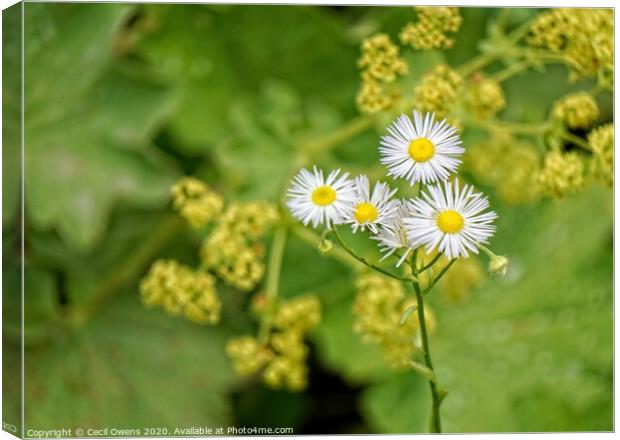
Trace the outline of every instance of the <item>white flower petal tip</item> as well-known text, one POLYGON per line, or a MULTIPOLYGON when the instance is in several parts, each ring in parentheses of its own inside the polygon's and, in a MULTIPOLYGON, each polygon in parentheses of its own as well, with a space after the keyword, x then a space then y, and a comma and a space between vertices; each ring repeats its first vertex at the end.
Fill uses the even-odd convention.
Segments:
POLYGON ((310 224, 315 228, 324 224, 329 227, 334 224, 339 224, 343 223, 347 214, 352 208, 355 197, 354 183, 348 178, 348 173, 342 173, 338 170, 331 171, 325 179, 323 171, 314 166, 312 171, 301 169, 293 179, 290 187, 287 192, 287 205, 293 217, 299 220, 306 226, 310 224))
POLYGON ((387 129, 389 135, 382 137, 379 149, 381 157, 380 162, 388 167, 388 174, 397 178, 407 179, 412 185, 418 182, 429 183, 445 180, 455 171, 461 162, 459 158, 465 151, 461 146, 461 140, 455 128, 448 124, 445 119, 436 122, 434 113, 427 113, 423 116, 420 112, 413 110, 413 120, 402 113, 387 129))
POLYGON ((498 215, 492 211, 483 212, 489 208, 488 199, 480 193, 474 192, 474 188, 468 184, 460 187, 457 179, 454 182, 445 181, 443 185, 430 186, 421 197, 411 201, 412 211, 403 221, 407 231, 408 239, 412 242, 425 247, 426 251, 430 252, 436 249, 450 259, 469 256, 469 252, 478 253, 478 244, 485 244, 495 231, 494 221, 498 215))

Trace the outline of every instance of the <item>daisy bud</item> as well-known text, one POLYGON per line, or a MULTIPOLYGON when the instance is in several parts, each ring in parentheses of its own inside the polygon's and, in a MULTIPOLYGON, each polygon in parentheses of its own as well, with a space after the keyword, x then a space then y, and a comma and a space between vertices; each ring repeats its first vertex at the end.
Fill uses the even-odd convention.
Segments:
POLYGON ((497 275, 505 275, 508 267, 509 261, 507 257, 496 254, 486 247, 481 245, 480 244, 480 249, 484 251, 488 255, 490 259, 488 267, 488 271, 492 274, 497 275))
POLYGON ((321 255, 326 256, 328 256, 331 252, 333 248, 333 242, 330 240, 325 238, 320 241, 318 245, 318 249, 321 255))
POLYGON ((491 274, 498 275, 505 275, 508 267, 509 262, 508 257, 495 255, 490 261, 488 266, 488 270, 491 274))

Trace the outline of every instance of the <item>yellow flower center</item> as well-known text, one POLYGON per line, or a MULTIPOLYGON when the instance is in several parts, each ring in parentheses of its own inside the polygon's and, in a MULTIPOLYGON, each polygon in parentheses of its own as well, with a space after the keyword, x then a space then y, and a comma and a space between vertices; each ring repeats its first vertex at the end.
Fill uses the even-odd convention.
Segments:
POLYGON ((460 213, 453 210, 447 210, 440 213, 436 219, 437 225, 442 232, 446 233, 457 233, 462 229, 464 224, 464 220, 460 213))
POLYGON ((372 222, 376 220, 378 216, 378 212, 376 208, 372 204, 364 202, 358 205, 355 211, 354 216, 359 223, 372 222))
POLYGON ((332 204, 336 199, 336 194, 334 190, 329 186, 322 186, 316 188, 312 193, 311 198, 313 203, 320 206, 326 206, 332 204))
POLYGON ((435 152, 435 148, 432 142, 425 138, 419 138, 414 140, 409 144, 408 151, 410 157, 417 162, 425 162, 429 160, 433 157, 435 152))

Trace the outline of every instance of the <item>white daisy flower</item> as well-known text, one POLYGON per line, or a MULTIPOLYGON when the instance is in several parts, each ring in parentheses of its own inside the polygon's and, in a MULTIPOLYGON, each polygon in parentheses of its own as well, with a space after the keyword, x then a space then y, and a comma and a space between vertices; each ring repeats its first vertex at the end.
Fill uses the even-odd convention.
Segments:
POLYGON ((369 180, 367 176, 363 175, 355 178, 354 186, 356 195, 352 209, 347 214, 345 222, 351 224, 354 234, 359 229, 364 230, 367 228, 376 234, 378 231, 377 226, 389 220, 394 213, 398 206, 396 200, 391 200, 397 189, 391 189, 386 183, 380 182, 376 183, 371 195, 369 180))
POLYGON ((495 228, 492 222, 497 218, 497 214, 492 211, 483 213, 489 206, 488 199, 480 193, 474 193, 473 186, 466 185, 460 189, 458 179, 453 183, 446 181, 443 188, 439 185, 429 186, 427 192, 423 192, 423 197, 410 201, 413 211, 404 219, 404 223, 407 228, 409 240, 421 246, 425 246, 427 253, 436 248, 450 259, 460 257, 468 257, 468 252, 478 253, 478 244, 487 243, 488 238, 493 235, 495 228))
POLYGON ((455 128, 449 125, 445 119, 440 122, 436 122, 434 113, 428 113, 423 117, 421 113, 413 110, 413 121, 407 116, 402 113, 387 129, 390 135, 382 137, 380 151, 381 157, 380 161, 388 167, 388 175, 409 180, 411 185, 417 182, 428 183, 447 179, 451 173, 455 171, 461 161, 458 157, 464 153, 460 139, 455 128))
POLYGON ((287 205, 293 216, 299 220, 306 226, 311 223, 314 228, 324 223, 328 228, 333 224, 339 224, 344 222, 347 212, 351 210, 355 197, 355 192, 352 181, 348 179, 348 172, 340 175, 340 170, 331 171, 325 180, 322 170, 318 170, 315 165, 312 172, 302 168, 293 179, 291 186, 287 192, 288 199, 287 205))
POLYGON ((409 254, 411 250, 415 248, 415 244, 408 238, 408 233, 403 220, 412 210, 411 202, 398 200, 397 208, 393 216, 386 222, 382 225, 377 235, 370 238, 379 241, 380 252, 384 254, 380 261, 385 259, 400 249, 405 249, 395 267, 399 267, 409 254))

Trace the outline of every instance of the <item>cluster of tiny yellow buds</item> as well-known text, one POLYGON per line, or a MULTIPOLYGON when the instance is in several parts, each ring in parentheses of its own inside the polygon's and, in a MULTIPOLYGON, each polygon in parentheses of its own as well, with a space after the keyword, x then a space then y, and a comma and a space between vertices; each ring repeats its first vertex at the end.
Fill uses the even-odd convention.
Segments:
POLYGON ((593 129, 588 135, 588 143, 593 151, 592 166, 592 173, 605 184, 612 187, 613 183, 614 138, 614 125, 611 123, 593 129))
POLYGON ((399 47, 391 41, 390 37, 386 34, 377 34, 362 41, 362 55, 358 61, 358 65, 369 78, 381 82, 390 83, 396 80, 398 76, 404 76, 408 71, 408 65, 400 56, 399 51, 399 47))
MULTIPOLYGON (((357 292, 353 308, 355 319, 353 327, 354 331, 360 335, 364 342, 378 342, 390 365, 396 368, 406 368, 415 348, 413 341, 419 330, 419 322, 416 313, 411 314, 405 322, 401 324, 401 318, 407 309, 417 304, 415 298, 407 300, 401 283, 390 278, 372 273, 367 273, 359 276, 356 281, 357 292)), ((431 310, 426 306, 425 311, 425 319, 429 332, 433 332, 436 326, 434 316, 431 310)))
POLYGON ((356 98, 356 102, 360 111, 366 114, 372 114, 391 107, 397 98, 395 94, 389 91, 385 85, 393 82, 400 76, 408 74, 408 65, 400 56, 398 46, 394 44, 386 34, 377 34, 364 40, 362 44, 362 54, 357 64, 361 69, 362 82, 356 98))
POLYGON ((212 190, 204 182, 192 177, 184 177, 174 184, 171 190, 174 209, 194 228, 199 228, 204 226, 220 215, 224 204, 223 199, 219 194, 212 190))
MULTIPOLYGON (((468 298, 473 290, 482 284, 486 279, 483 267, 477 258, 469 257, 471 258, 460 258, 454 263, 449 271, 445 273, 438 286, 444 299, 449 302, 457 302, 462 301, 468 298)), ((443 268, 449 261, 443 257, 433 269, 435 273, 443 268)))
POLYGON ((300 332, 306 332, 311 330, 320 322, 321 312, 321 307, 320 302, 316 296, 308 294, 294 298, 283 303, 277 310, 274 321, 275 326, 282 329, 291 329, 300 332))
POLYGON ((547 48, 552 51, 563 55, 572 69, 572 77, 577 78, 594 76, 598 73, 608 73, 613 71, 613 9, 591 9, 587 8, 573 9, 558 8, 539 14, 532 26, 529 41, 530 45, 547 48))
POLYGON ((372 273, 367 273, 359 276, 356 280, 357 293, 354 304, 353 311, 356 318, 354 324, 354 331, 359 334, 366 341, 380 342, 386 338, 394 328, 399 325, 400 317, 396 312, 405 295, 402 285, 398 281, 372 273))
POLYGON ((440 118, 445 117, 452 109, 458 101, 458 96, 463 84, 463 81, 460 75, 446 65, 439 65, 424 75, 419 85, 414 88, 414 101, 418 110, 429 112, 433 112, 440 118))
MULTIPOLYGON (((320 303, 317 297, 310 294, 306 294, 281 303, 275 311, 273 322, 274 329, 269 335, 269 340, 261 345, 254 337, 246 336, 231 340, 228 345, 227 352, 229 356, 233 361, 236 370, 241 376, 255 373, 262 369, 262 380, 268 387, 276 389, 286 389, 292 391, 300 391, 306 388, 307 384, 308 369, 305 364, 309 352, 304 342, 304 335, 315 327, 320 321, 320 303)), ((257 314, 262 315, 268 311, 269 304, 264 294, 258 294, 252 306, 257 314)))
POLYGON ((275 205, 265 202, 256 201, 244 203, 237 202, 231 204, 226 210, 218 223, 218 227, 223 227, 239 235, 241 235, 251 240, 256 240, 262 237, 268 229, 272 227, 279 219, 278 211, 275 205))
POLYGON ((387 92, 382 84, 372 79, 364 79, 364 77, 356 98, 356 103, 360 112, 364 114, 373 114, 389 108, 393 105, 397 97, 387 92))
POLYGON ((201 259, 205 267, 213 271, 227 283, 241 290, 252 290, 264 276, 265 268, 263 260, 264 249, 259 240, 262 236, 278 219, 277 209, 271 204, 259 202, 251 202, 249 203, 235 203, 228 207, 219 220, 212 234, 205 239, 201 252, 201 259))
POLYGON ((159 260, 153 264, 148 274, 141 282, 140 286, 141 300, 146 307, 160 306, 168 313, 174 316, 182 315, 194 322, 201 324, 215 324, 219 322, 221 305, 215 289, 215 279, 207 273, 193 270, 172 260, 159 260))
POLYGON ((518 204, 531 202, 537 200, 540 196, 539 182, 537 177, 540 171, 540 155, 535 147, 528 143, 518 141, 511 137, 497 134, 489 141, 473 145, 467 152, 465 159, 465 166, 483 182, 496 188, 497 195, 503 200, 511 204, 518 204))
POLYGON ((233 362, 233 366, 236 372, 241 376, 245 376, 253 374, 257 372, 267 364, 274 357, 274 353, 267 347, 259 343, 255 337, 247 335, 230 340, 227 344, 226 350, 229 357, 233 362))
POLYGON ((468 110, 481 119, 487 119, 495 114, 506 106, 505 96, 503 90, 498 82, 492 79, 487 79, 479 77, 474 77, 474 81, 469 84, 466 95, 466 103, 468 110))
POLYGON ((409 44, 416 50, 447 49, 453 47, 455 41, 447 34, 457 32, 462 22, 462 18, 457 7, 416 7, 418 17, 418 21, 414 23, 409 23, 401 30, 400 39, 403 44, 409 44))
POLYGON ((311 294, 307 294, 286 301, 280 304, 276 310, 273 323, 276 330, 270 336, 270 346, 276 355, 269 363, 263 373, 263 381, 270 387, 276 389, 286 388, 291 391, 300 391, 306 388, 308 371, 305 363, 308 354, 308 350, 304 343, 304 335, 315 327, 320 321, 321 308, 320 302, 316 296, 311 294))
POLYGON ((568 95, 557 101, 554 105, 553 112, 554 116, 571 128, 578 129, 590 128, 599 116, 599 110, 595 99, 589 94, 585 92, 577 92, 568 95))
POLYGON ((303 391, 307 386, 307 382, 308 370, 305 364, 305 359, 299 360, 283 355, 276 355, 268 364, 263 373, 263 380, 266 385, 274 389, 280 389, 284 388, 293 391, 303 391))
POLYGON ((555 150, 550 152, 545 156, 543 168, 538 177, 542 190, 546 195, 558 198, 568 195, 574 194, 582 190, 585 185, 584 169, 584 165, 582 160, 578 153, 574 152, 563 153, 559 151, 555 150))

